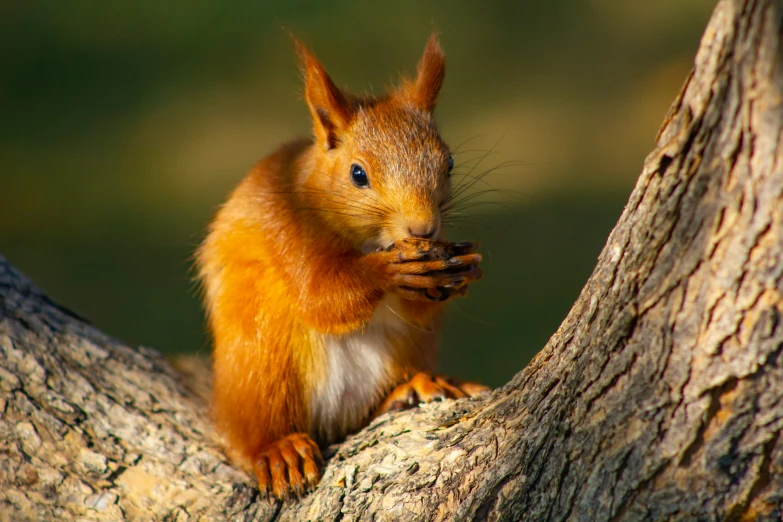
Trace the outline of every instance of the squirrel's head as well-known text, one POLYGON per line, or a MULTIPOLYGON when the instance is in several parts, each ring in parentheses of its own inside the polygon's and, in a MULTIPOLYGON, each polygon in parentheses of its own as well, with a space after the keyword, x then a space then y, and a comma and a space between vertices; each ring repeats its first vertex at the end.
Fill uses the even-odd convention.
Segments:
POLYGON ((434 33, 426 46, 414 80, 405 80, 383 97, 357 97, 337 88, 318 60, 301 45, 297 44, 305 79, 305 95, 314 123, 315 145, 302 172, 301 189, 310 207, 319 210, 319 215, 346 238, 365 251, 387 246, 399 239, 408 237, 439 238, 442 232, 441 209, 450 191, 450 171, 453 164, 449 150, 439 135, 432 115, 445 73, 444 56, 434 33))

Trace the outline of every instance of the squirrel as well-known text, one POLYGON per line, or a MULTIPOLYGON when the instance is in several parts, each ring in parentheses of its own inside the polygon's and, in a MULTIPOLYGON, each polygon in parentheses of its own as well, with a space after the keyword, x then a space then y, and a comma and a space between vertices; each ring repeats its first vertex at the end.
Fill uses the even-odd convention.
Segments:
POLYGON ((468 284, 483 277, 474 243, 448 243, 442 240, 444 211, 453 194, 449 177, 454 162, 436 127, 432 114, 444 79, 445 61, 436 33, 431 34, 413 80, 406 79, 382 96, 357 96, 337 88, 315 55, 294 39, 305 84, 304 95, 312 117, 314 137, 287 143, 257 164, 217 212, 195 257, 213 343, 213 393, 210 408, 231 460, 255 474, 261 494, 282 499, 303 495, 320 480, 321 448, 361 429, 379 414, 431 401, 475 395, 489 388, 434 375, 443 303, 467 292, 468 284))

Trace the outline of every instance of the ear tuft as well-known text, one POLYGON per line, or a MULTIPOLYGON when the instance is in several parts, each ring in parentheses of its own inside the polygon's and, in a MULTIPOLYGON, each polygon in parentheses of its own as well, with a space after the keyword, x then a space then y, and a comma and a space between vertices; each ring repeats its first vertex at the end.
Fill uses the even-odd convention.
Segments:
POLYGON ((414 105, 427 112, 432 112, 436 106, 437 98, 444 81, 445 73, 445 57, 439 43, 439 33, 433 32, 430 37, 417 67, 417 76, 415 82, 406 86, 407 95, 414 105))
POLYGON ((353 117, 353 111, 344 93, 335 85, 318 59, 300 42, 291 35, 298 56, 301 70, 305 80, 305 97, 313 119, 314 131, 317 141, 327 150, 335 147, 341 142, 341 136, 349 126, 353 117))

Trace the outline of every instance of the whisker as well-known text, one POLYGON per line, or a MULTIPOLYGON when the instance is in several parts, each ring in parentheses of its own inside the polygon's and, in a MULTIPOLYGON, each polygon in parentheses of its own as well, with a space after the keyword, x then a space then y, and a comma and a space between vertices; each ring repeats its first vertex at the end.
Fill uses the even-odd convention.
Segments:
POLYGON ((497 323, 490 322, 479 319, 476 317, 469 314, 463 310, 458 304, 455 304, 451 307, 455 309, 466 318, 473 321, 486 326, 497 326, 497 323))
POLYGON ((387 308, 395 315, 410 326, 428 334, 434 333, 434 329, 432 323, 429 329, 422 328, 406 319, 401 315, 394 310, 386 303, 387 308))
POLYGON ((450 222, 445 222, 444 220, 443 226, 446 227, 452 227, 456 229, 460 234, 462 234, 462 230, 456 223, 450 222))
POLYGON ((470 178, 470 181, 466 181, 458 184, 451 192, 451 194, 447 197, 446 201, 456 198, 482 180, 488 175, 501 169, 514 165, 514 162, 504 162, 477 175, 473 176, 472 177, 471 172, 461 175, 470 178))
MULTIPOLYGON (((345 180, 334 175, 327 173, 319 171, 320 172, 327 177, 338 183, 343 187, 354 188, 354 187, 348 185, 348 184, 345 180)), ((370 192, 365 192, 364 195, 376 203, 389 212, 392 212, 393 210, 381 201, 370 192)))
POLYGON ((338 197, 351 202, 351 204, 332 199, 324 198, 327 201, 337 205, 344 206, 370 213, 377 216, 381 216, 386 215, 384 211, 373 206, 357 201, 339 193, 322 190, 308 189, 302 190, 269 192, 269 193, 306 195, 338 197))
POLYGON ((370 216, 366 216, 361 214, 356 214, 344 212, 337 211, 329 209, 325 209, 312 207, 299 207, 299 209, 313 211, 318 212, 329 213, 362 219, 368 219, 366 220, 374 219, 370 216))
POLYGON ((453 153, 460 153, 460 148, 468 143, 472 141, 486 136, 486 134, 480 134, 469 138, 458 145, 453 149, 451 149, 452 154, 453 153))
POLYGON ((479 191, 467 194, 458 199, 449 201, 447 200, 441 204, 441 211, 447 211, 453 209, 465 208, 462 205, 483 196, 487 194, 492 194, 496 193, 506 195, 514 195, 515 191, 499 188, 489 188, 487 189, 483 189, 479 191))
MULTIPOLYGON (((501 141, 498 140, 493 147, 484 154, 470 169, 467 174, 469 175, 472 174, 475 169, 493 152, 495 147, 501 141)), ((461 185, 463 186, 458 186, 456 192, 458 194, 463 192, 472 186, 477 182, 475 180, 461 185)), ((485 173, 477 177, 478 179, 482 178, 486 175, 486 171, 485 173)))

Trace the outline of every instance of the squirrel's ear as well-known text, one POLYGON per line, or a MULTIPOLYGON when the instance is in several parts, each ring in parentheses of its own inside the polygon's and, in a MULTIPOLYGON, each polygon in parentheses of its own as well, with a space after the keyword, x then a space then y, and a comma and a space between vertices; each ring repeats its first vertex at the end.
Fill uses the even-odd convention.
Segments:
POLYGON ((440 90, 443 84, 445 73, 445 58, 438 40, 438 32, 433 32, 430 37, 417 68, 417 76, 414 83, 408 83, 405 87, 407 97, 417 107, 430 113, 434 110, 440 90))
POLYGON ((345 95, 333 82, 317 58, 305 48, 302 44, 292 37, 299 57, 300 66, 305 80, 305 97, 314 122, 314 131, 317 141, 327 150, 335 147, 339 144, 341 135, 348 128, 353 116, 352 109, 345 95))

